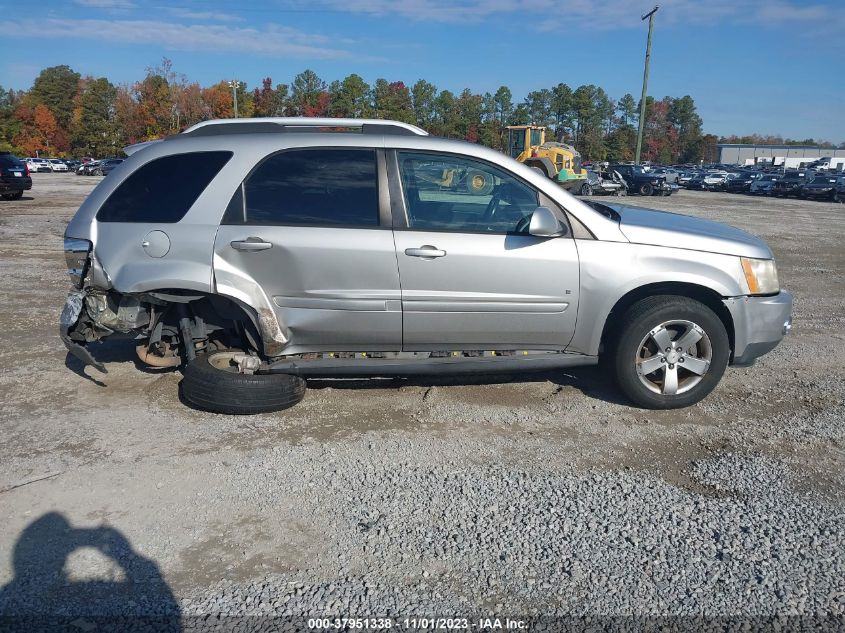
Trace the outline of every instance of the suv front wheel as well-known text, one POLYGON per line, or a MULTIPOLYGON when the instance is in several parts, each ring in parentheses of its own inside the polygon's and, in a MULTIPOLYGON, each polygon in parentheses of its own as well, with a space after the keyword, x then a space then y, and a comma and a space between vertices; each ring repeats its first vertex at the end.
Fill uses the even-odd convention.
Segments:
POLYGON ((637 405, 651 409, 669 409, 689 406, 701 400, 713 390, 723 375, 729 359, 730 347, 724 324, 712 310, 700 302, 686 297, 670 296, 657 296, 644 299, 631 306, 622 319, 623 326, 613 350, 613 360, 617 381, 622 391, 637 405))

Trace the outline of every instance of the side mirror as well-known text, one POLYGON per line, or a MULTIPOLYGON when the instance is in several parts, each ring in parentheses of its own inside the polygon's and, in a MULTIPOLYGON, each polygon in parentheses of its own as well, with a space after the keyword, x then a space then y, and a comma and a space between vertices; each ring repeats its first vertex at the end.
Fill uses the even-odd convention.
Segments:
POLYGON ((562 235, 565 228, 552 211, 547 207, 540 206, 532 213, 528 231, 530 235, 541 237, 552 237, 562 235))

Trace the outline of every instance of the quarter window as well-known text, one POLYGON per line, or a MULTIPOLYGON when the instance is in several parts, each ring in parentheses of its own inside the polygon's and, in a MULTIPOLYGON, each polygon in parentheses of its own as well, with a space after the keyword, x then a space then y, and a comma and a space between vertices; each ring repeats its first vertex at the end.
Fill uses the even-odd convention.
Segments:
POLYGON ((400 172, 410 228, 428 230, 449 230, 459 232, 491 232, 498 233, 527 232, 528 220, 538 205, 537 192, 505 171, 486 163, 455 156, 399 152, 400 172))
POLYGON ((233 155, 227 151, 214 151, 177 154, 152 160, 139 168, 122 182, 103 204, 97 215, 97 221, 106 222, 175 223, 182 219, 203 191, 233 155))
POLYGON ((373 226, 379 225, 377 178, 375 151, 370 149, 310 149, 286 151, 270 156, 248 177, 235 197, 244 196, 240 202, 231 204, 223 221, 228 224, 277 225, 373 226), (237 205, 242 204, 243 212, 239 217, 237 205))

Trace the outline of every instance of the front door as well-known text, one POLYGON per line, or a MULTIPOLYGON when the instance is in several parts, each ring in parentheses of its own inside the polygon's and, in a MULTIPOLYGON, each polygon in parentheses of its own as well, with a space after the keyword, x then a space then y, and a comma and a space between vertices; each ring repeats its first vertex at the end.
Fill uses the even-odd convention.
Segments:
POLYGON ((529 218, 538 205, 538 191, 510 173, 487 163, 455 155, 398 151, 392 175, 400 180, 405 218, 394 218, 394 235, 402 289, 403 349, 407 351, 443 350, 564 349, 573 336, 578 305, 579 271, 577 251, 571 235, 549 238, 531 236, 527 233, 529 218))
POLYGON ((274 311, 285 339, 289 341, 283 352, 288 354, 315 351, 397 351, 401 344, 401 316, 399 279, 391 226, 381 220, 375 150, 369 149, 321 148, 288 150, 269 156, 248 176, 230 204, 215 243, 215 280, 219 291, 236 296, 261 294, 259 303, 269 304, 274 311))

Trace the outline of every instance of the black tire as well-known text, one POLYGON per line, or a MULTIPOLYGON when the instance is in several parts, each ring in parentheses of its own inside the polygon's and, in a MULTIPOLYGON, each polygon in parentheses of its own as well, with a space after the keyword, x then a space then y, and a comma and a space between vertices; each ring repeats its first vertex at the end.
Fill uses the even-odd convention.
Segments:
POLYGON ((654 190, 653 186, 649 183, 643 183, 639 188, 639 193, 644 196, 650 196, 653 194, 654 190))
POLYGON ((94 177, 95 176, 103 176, 103 174, 102 170, 98 169, 93 172, 94 177))
POLYGON ((833 201, 836 202, 841 203, 839 204, 845 203, 845 193, 841 193, 837 192, 833 194, 833 201))
POLYGON ((2 194, 2 198, 9 201, 21 199, 23 195, 23 190, 19 190, 11 193, 6 193, 2 194))
POLYGON ((227 352, 214 352, 200 355, 186 366, 181 387, 184 400, 191 405, 199 409, 216 413, 239 415, 247 415, 279 411, 293 406, 303 399, 307 382, 301 377, 285 374, 242 374, 235 371, 227 371, 214 366, 211 362, 227 352))
POLYGON ((650 409, 671 409, 689 406, 703 399, 715 388, 724 373, 730 354, 729 340, 724 324, 712 310, 700 302, 686 297, 660 295, 641 300, 630 307, 620 322, 624 326, 609 347, 617 382, 622 392, 636 405, 650 409), (669 337, 674 336, 672 346, 690 329, 680 323, 693 323, 701 334, 701 338, 684 349, 695 349, 692 354, 675 358, 678 351, 671 349, 673 357, 658 350, 649 356, 643 356, 644 345, 656 345, 652 335, 662 329, 669 337), (665 390, 668 370, 674 366, 668 361, 673 359, 677 367, 674 372, 679 393, 669 395, 652 390, 665 390), (658 355, 659 368, 644 377, 639 375, 640 362, 658 355), (687 369, 695 359, 698 363, 709 356, 709 365, 700 376, 687 369), (654 383, 662 377, 662 386, 654 383))
POLYGON ((589 196, 593 195, 593 191, 591 185, 588 183, 583 183, 580 189, 580 195, 585 196, 589 196))

